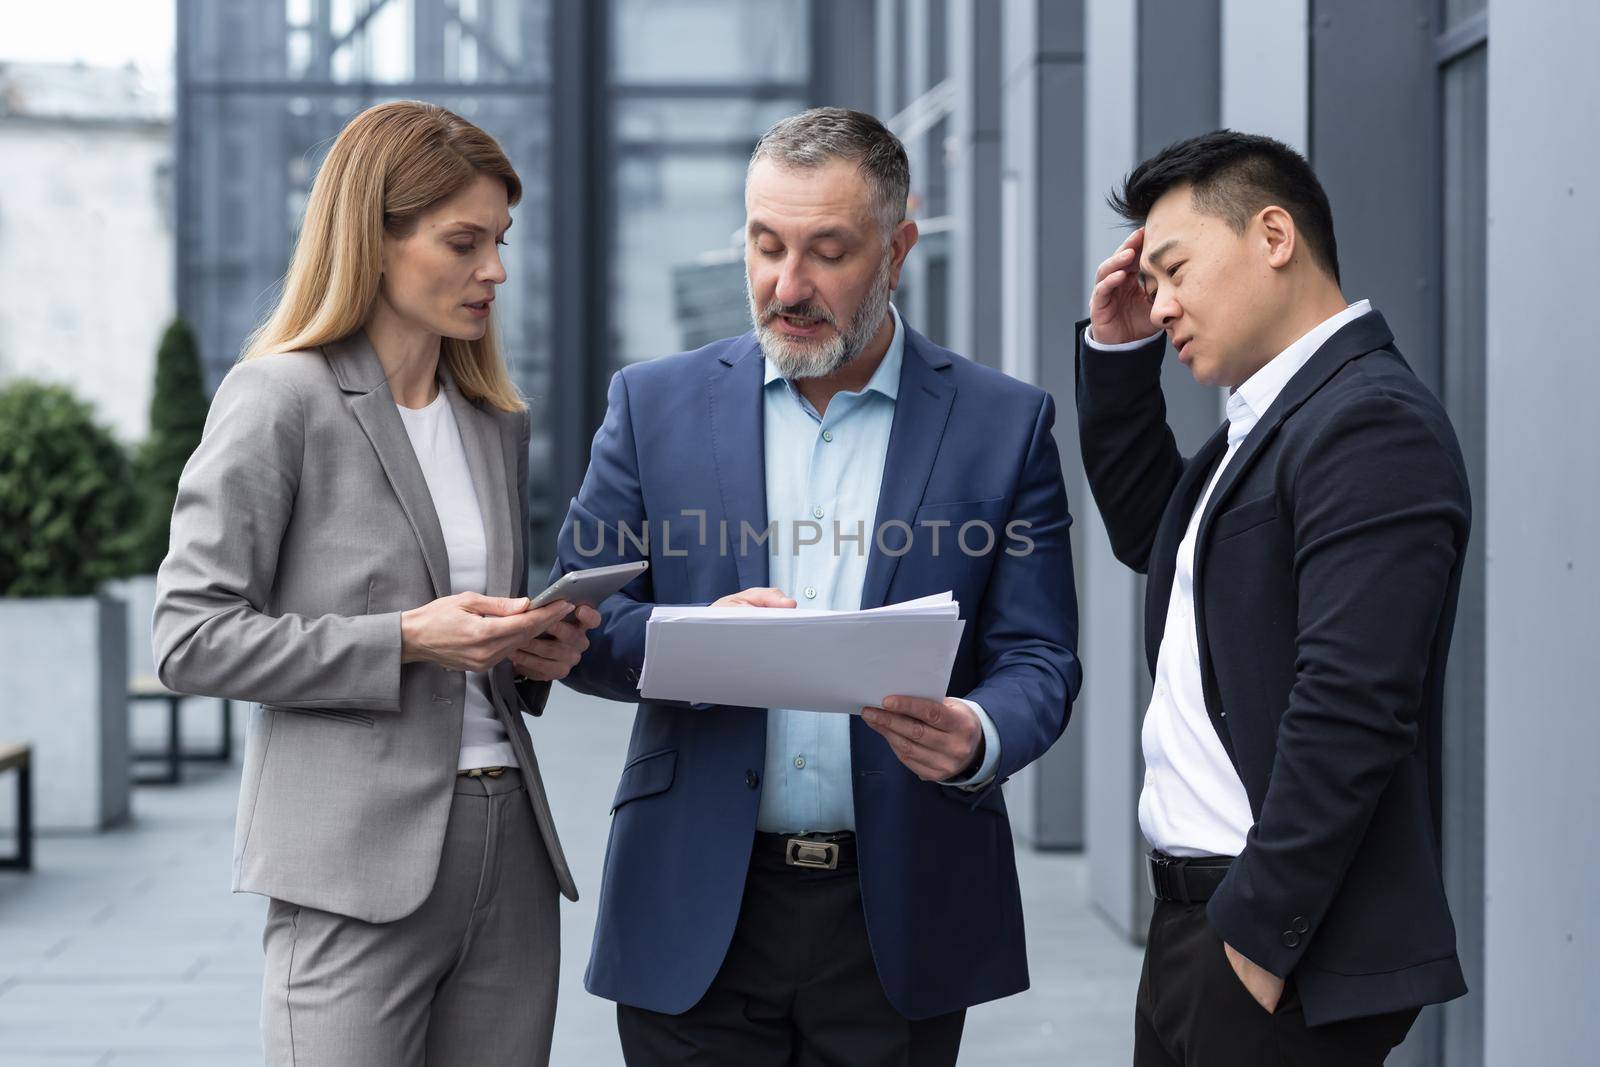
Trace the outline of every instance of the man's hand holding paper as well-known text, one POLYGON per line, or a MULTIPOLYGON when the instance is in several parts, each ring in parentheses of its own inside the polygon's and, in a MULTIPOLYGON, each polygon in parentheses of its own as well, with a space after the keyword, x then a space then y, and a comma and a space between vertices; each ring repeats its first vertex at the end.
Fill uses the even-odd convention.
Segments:
POLYGON ((966 701, 950 697, 939 700, 892 695, 881 706, 863 708, 863 720, 888 741, 898 759, 923 781, 945 782, 967 773, 982 763, 984 752, 984 732, 977 714, 966 701))

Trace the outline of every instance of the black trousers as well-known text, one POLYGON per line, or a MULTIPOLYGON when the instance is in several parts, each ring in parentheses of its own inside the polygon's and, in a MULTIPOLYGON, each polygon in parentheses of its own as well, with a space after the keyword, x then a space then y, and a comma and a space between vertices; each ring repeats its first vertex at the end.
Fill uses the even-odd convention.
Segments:
POLYGON ((945 1067, 956 1062, 966 1012, 962 1011, 911 1022, 892 1008, 881 986, 868 942, 856 869, 818 870, 786 866, 781 856, 758 849, 750 868, 735 933, 723 965, 703 998, 684 1014, 673 1016, 619 1004, 617 1025, 628 1067, 690 1064, 725 1067, 945 1067))
POLYGON ((1292 974, 1275 1012, 1264 1011, 1238 979, 1226 957, 1222 940, 1205 916, 1205 905, 1157 901, 1151 923, 1136 1005, 1134 1067, 1285 1067, 1364 1067, 1382 1064, 1390 1051, 1403 1040, 1419 1013, 1417 1008, 1312 1027, 1307 1025, 1292 974))

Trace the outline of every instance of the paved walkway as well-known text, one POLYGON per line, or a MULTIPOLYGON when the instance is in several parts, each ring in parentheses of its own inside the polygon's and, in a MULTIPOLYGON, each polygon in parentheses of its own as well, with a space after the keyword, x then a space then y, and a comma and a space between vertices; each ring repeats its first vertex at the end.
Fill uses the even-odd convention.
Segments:
MULTIPOLYGON (((257 1029, 263 902, 227 892, 237 770, 193 767, 181 788, 139 788, 131 825, 98 835, 40 840, 33 875, 0 874, 0 1065, 197 1067, 261 1063, 257 1029)), ((961 1064, 1022 1067, 1126 1065, 1131 1057, 1131 1001, 1139 967, 1138 951, 1114 934, 1086 903, 1086 867, 1081 857, 1019 852, 1034 988, 1023 994, 970 1012, 961 1064)), ((612 1005, 584 993, 582 983, 607 828, 608 809, 631 723, 630 709, 561 690, 533 730, 563 839, 585 899, 563 907, 563 991, 555 1038, 554 1064, 605 1067, 620 1063, 612 1005)))

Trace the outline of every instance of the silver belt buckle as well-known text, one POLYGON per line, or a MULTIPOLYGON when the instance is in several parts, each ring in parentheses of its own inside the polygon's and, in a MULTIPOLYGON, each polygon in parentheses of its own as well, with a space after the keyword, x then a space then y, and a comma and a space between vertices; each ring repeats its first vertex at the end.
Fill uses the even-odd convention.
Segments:
POLYGON ((832 870, 837 869, 839 853, 839 845, 834 842, 811 841, 801 838, 790 838, 786 840, 785 860, 788 865, 807 868, 832 870))

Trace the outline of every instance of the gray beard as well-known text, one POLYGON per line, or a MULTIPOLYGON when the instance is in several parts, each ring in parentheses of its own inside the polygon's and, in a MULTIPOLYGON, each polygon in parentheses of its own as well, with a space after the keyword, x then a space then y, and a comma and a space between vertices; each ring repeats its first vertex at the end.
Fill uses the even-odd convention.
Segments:
MULTIPOLYGON (((889 310, 891 257, 886 253, 867 298, 858 308, 847 328, 840 330, 831 316, 823 312, 820 317, 836 328, 834 335, 823 343, 810 343, 778 333, 770 327, 771 319, 787 308, 774 300, 763 310, 757 308, 747 272, 746 293, 755 329, 762 352, 784 378, 792 380, 827 377, 853 360, 868 346, 889 310)), ((808 310, 814 314, 822 311, 814 308, 808 310)))

